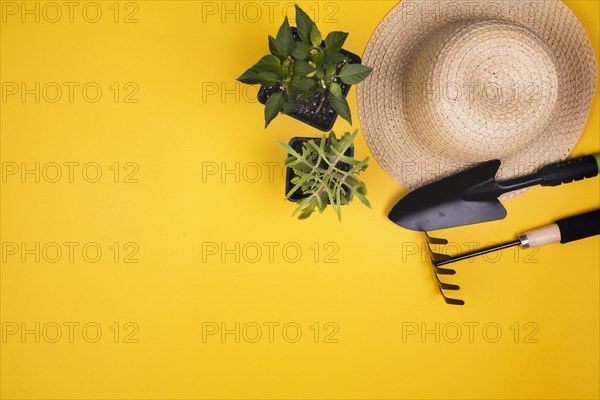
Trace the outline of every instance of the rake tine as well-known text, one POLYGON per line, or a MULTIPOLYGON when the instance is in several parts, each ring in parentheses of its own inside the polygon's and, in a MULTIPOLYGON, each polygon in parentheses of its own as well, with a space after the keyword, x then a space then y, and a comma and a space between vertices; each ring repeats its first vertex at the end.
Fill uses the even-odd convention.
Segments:
POLYGON ((447 240, 443 238, 439 238, 430 236, 427 232, 424 232, 428 243, 434 244, 438 244, 443 245, 448 243, 448 241, 447 240))
POLYGON ((450 284, 445 283, 441 281, 440 281, 436 274, 435 273, 438 284, 438 289, 441 295, 443 296, 444 300, 447 304, 456 305, 464 305, 465 303, 463 300, 446 296, 443 290, 441 289, 450 290, 459 290, 461 286, 450 284))
POLYGON ((437 263, 449 260, 451 258, 449 255, 435 252, 430 248, 430 252, 432 260, 437 263))
MULTIPOLYGON (((424 232, 426 237, 427 243, 431 258, 432 262, 437 266, 438 263, 449 260, 451 257, 446 254, 438 253, 432 250, 431 244, 439 245, 443 245, 449 243, 446 239, 434 237, 430 236, 427 232, 424 232)), ((453 274, 456 272, 438 272, 444 274, 453 274)))
POLYGON ((430 236, 427 232, 424 232, 426 236, 427 244, 429 250, 432 267, 437 283, 438 289, 444 300, 447 304, 454 305, 464 305, 465 303, 463 300, 446 296, 443 290, 452 290, 456 291, 460 290, 460 286, 444 282, 440 280, 438 275, 453 275, 457 272, 453 269, 437 267, 438 263, 449 260, 451 257, 445 254, 434 252, 431 248, 430 244, 443 245, 449 242, 445 239, 430 236))
POLYGON ((459 290, 460 288, 460 286, 453 284, 446 283, 440 280, 437 273, 435 273, 435 266, 434 269, 434 274, 438 283, 438 285, 441 289, 450 290, 459 290))
POLYGON ((457 272, 453 269, 437 267, 436 263, 433 260, 432 262, 433 266, 436 273, 436 274, 441 275, 455 275, 456 273, 457 272))
POLYGON ((464 305, 465 303, 463 300, 454 298, 447 297, 441 289, 440 287, 439 290, 444 299, 444 300, 447 304, 456 305, 464 305))
POLYGON ((433 264, 436 269, 436 274, 447 275, 453 275, 457 272, 455 270, 447 268, 441 268, 436 265, 441 262, 449 260, 451 257, 446 254, 438 253, 432 250, 430 244, 446 244, 448 243, 446 239, 431 237, 425 231, 426 239, 427 237, 428 247, 429 251, 431 260, 433 264))

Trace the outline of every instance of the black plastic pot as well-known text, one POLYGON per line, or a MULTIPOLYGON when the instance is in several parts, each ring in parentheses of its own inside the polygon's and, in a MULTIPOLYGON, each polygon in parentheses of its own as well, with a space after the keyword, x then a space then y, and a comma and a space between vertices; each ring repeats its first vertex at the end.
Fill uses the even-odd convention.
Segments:
MULTIPOLYGON (((312 120, 297 112, 298 107, 288 115, 308 125, 325 132, 331 131, 338 116, 337 112, 331 107, 326 97, 325 96, 322 110, 331 116, 328 122, 324 123, 312 120)), ((274 91, 269 87, 261 86, 258 95, 258 100, 263 106, 274 91)), ((348 64, 361 64, 361 58, 357 55, 341 48, 340 52, 348 58, 348 64)), ((348 94, 352 85, 349 85, 339 82, 343 95, 345 98, 348 94)), ((300 40, 295 27, 291 27, 295 40, 300 40)), ((315 99, 319 101, 319 95, 315 95, 315 99)))
MULTIPOLYGON (((293 148, 296 152, 301 153, 302 149, 304 143, 310 140, 314 140, 315 144, 320 145, 322 138, 298 137, 294 137, 288 142, 289 146, 293 148)), ((292 169, 293 168, 286 168, 285 195, 295 186, 290 182, 296 175, 292 169)), ((303 193, 301 189, 299 189, 291 195, 288 200, 292 202, 297 202, 308 196, 303 193)), ((354 145, 346 151, 344 155, 350 157, 354 157, 354 145)), ((348 165, 343 163, 342 169, 344 165, 348 165)), ((349 192, 348 195, 349 198, 349 192)))

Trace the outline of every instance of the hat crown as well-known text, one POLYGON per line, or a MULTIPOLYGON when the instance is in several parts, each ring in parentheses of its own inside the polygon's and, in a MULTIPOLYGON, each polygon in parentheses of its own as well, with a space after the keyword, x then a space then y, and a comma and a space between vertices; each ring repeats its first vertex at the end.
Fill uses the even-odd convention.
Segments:
POLYGON ((403 85, 406 118, 416 133, 422 132, 426 145, 448 157, 468 161, 478 161, 501 157, 512 153, 534 141, 546 128, 557 102, 558 94, 558 74, 551 53, 532 31, 511 22, 488 20, 480 22, 462 21, 448 24, 439 28, 417 46, 410 59, 403 85))

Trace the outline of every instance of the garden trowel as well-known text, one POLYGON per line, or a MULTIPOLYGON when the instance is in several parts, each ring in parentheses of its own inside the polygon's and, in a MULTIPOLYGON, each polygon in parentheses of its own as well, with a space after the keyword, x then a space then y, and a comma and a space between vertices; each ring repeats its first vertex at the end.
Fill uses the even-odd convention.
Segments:
POLYGON ((495 181, 495 175, 501 164, 500 160, 487 161, 456 174, 412 191, 398 202, 389 213, 388 218, 400 226, 413 230, 428 231, 503 219, 508 214, 498 198, 501 194, 536 185, 549 186, 556 186, 561 184, 596 176, 600 168, 600 153, 563 161, 543 167, 533 174, 500 182, 495 181))

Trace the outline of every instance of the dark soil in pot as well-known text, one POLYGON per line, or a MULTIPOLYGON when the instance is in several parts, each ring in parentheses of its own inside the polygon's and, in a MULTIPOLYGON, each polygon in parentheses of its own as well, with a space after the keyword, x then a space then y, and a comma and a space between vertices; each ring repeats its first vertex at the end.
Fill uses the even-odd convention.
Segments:
MULTIPOLYGON (((289 145, 297 152, 301 154, 303 145, 306 141, 313 140, 318 145, 320 145, 322 138, 294 137, 289 141, 289 145)), ((288 167, 286 170, 285 195, 295 186, 290 182, 296 175, 292 169, 288 167)), ((296 190, 288 200, 293 202, 297 202, 308 196, 303 193, 301 189, 296 190)), ((349 171, 350 167, 348 164, 340 162, 337 167, 344 171, 349 171)), ((349 157, 354 157, 354 146, 352 146, 343 154, 349 157)), ((326 164, 322 162, 322 166, 326 169, 326 164)), ((347 192, 348 198, 350 194, 347 192)))
MULTIPOLYGON (((294 110, 288 115, 320 130, 327 132, 332 129, 338 115, 331 106, 324 93, 318 93, 311 99, 307 99, 299 102, 294 110)), ((278 86, 268 87, 262 86, 258 94, 258 101, 264 105, 271 94, 282 91, 278 86)), ((337 73, 346 63, 353 64, 361 64, 361 58, 357 55, 341 48, 340 52, 347 57, 348 61, 343 61, 337 64, 337 73)), ((338 80, 340 87, 345 98, 348 94, 352 85, 348 85, 338 80)), ((295 40, 300 40, 296 28, 292 28, 293 35, 295 40)))

